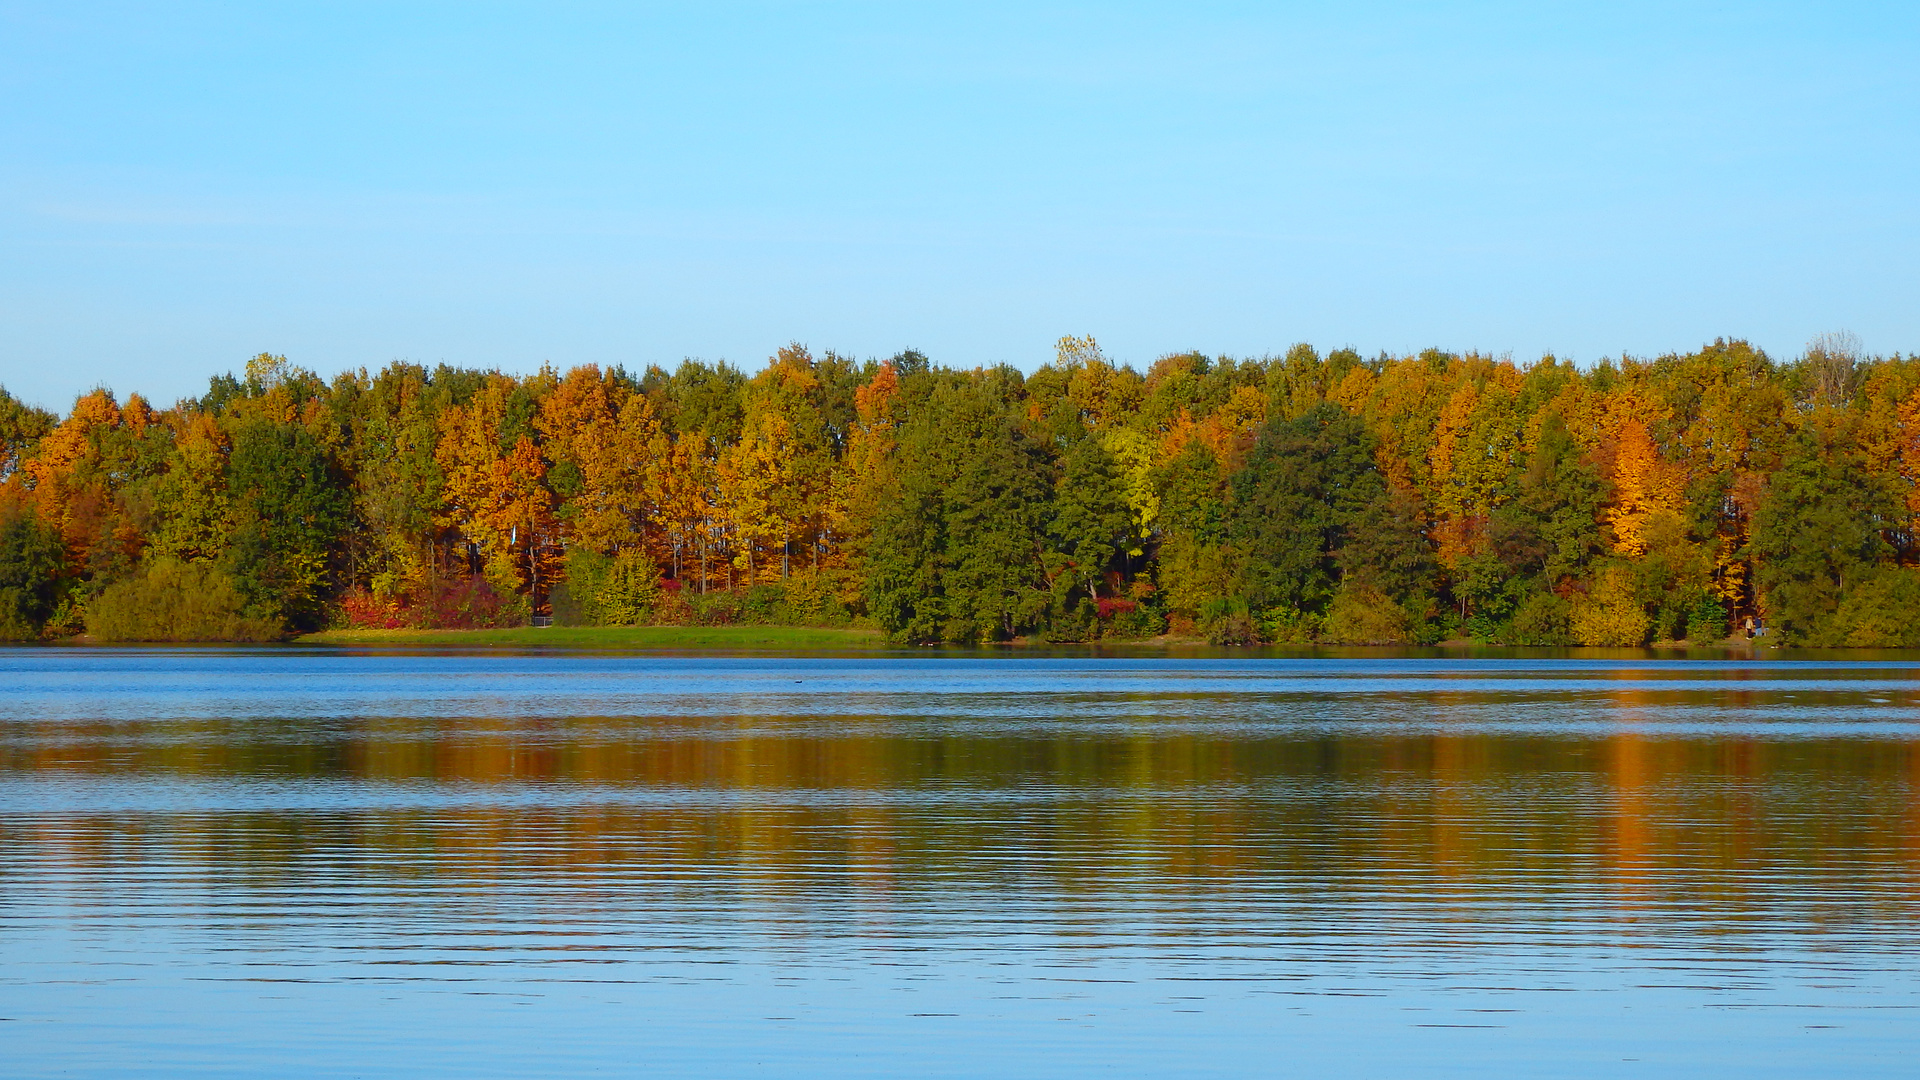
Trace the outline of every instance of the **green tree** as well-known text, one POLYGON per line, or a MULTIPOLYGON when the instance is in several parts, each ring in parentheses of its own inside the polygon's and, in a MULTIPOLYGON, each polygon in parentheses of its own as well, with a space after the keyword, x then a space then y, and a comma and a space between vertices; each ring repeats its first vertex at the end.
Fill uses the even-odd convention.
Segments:
POLYGON ((1360 420, 1336 406, 1320 404, 1296 418, 1270 421, 1261 431, 1244 470, 1233 478, 1232 538, 1247 556, 1248 599, 1257 607, 1277 610, 1284 616, 1321 612, 1334 594, 1338 580, 1338 555, 1361 512, 1382 494, 1384 485, 1372 461, 1373 440, 1360 420))
POLYGON ((1354 514, 1337 557, 1343 580, 1368 586, 1400 606, 1411 608, 1419 607, 1431 594, 1437 569, 1433 546, 1425 535, 1425 510, 1416 491, 1384 489, 1354 514))
POLYGON ((1603 551, 1599 515, 1604 489, 1598 473, 1583 457, 1557 413, 1545 419, 1536 447, 1513 484, 1514 496, 1490 514, 1489 529, 1492 552, 1511 577, 1537 580, 1546 585, 1586 575, 1591 560, 1603 551))
POLYGON ((1024 430, 1015 407, 1019 392, 1018 374, 998 370, 972 373, 922 373, 902 381, 907 419, 899 429, 894 495, 876 508, 866 574, 868 607, 882 628, 901 641, 979 641, 1008 637, 1036 626, 1050 599, 1043 561, 1054 486, 1044 451, 1024 430))
POLYGON ((58 532, 43 523, 30 508, 19 507, 0 514, 0 639, 20 639, 36 636, 56 607, 64 555, 58 532))
POLYGON ((235 523, 227 564, 248 604, 251 617, 278 621, 294 629, 314 629, 322 623, 332 555, 348 524, 350 499, 341 476, 305 426, 258 417, 242 420, 234 430, 228 482, 235 523))
POLYGON ((1790 642, 1818 643, 1826 622, 1849 592, 1871 578, 1892 550, 1881 533, 1899 514, 1899 506, 1883 481, 1863 468, 1858 456, 1843 448, 1820 447, 1802 437, 1781 467, 1767 479, 1765 494, 1754 514, 1752 546, 1762 606, 1770 621, 1790 642))
POLYGON ((1075 580, 1085 585, 1087 597, 1097 597, 1099 578, 1111 562, 1134 545, 1134 521, 1114 457, 1097 438, 1083 437, 1068 450, 1054 497, 1049 531, 1063 560, 1062 570, 1070 571, 1075 580))
POLYGON ((45 410, 24 404, 0 387, 0 482, 6 481, 39 440, 53 430, 58 418, 45 410))

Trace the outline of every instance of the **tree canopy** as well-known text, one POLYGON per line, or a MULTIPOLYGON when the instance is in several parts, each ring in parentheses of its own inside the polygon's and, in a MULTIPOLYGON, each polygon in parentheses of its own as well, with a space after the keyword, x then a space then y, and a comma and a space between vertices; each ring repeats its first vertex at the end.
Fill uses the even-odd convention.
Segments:
POLYGON ((117 636, 264 636, 336 625, 488 626, 533 618, 870 620, 902 642, 980 643, 1035 635, 1063 641, 1170 633, 1233 641, 1431 641, 1455 637, 1518 644, 1618 644, 1717 639, 1751 621, 1803 645, 1902 645, 1920 641, 1920 359, 1862 356, 1848 339, 1825 340, 1784 362, 1734 340, 1689 353, 1576 366, 1439 352, 1371 358, 1301 345, 1265 359, 1169 354, 1143 372, 1109 361, 1092 338, 1069 338, 1040 370, 942 367, 915 351, 863 362, 790 344, 753 375, 722 364, 508 373, 399 363, 325 378, 266 353, 170 409, 96 389, 57 417, 0 393, 0 635, 24 639, 98 630, 117 636))

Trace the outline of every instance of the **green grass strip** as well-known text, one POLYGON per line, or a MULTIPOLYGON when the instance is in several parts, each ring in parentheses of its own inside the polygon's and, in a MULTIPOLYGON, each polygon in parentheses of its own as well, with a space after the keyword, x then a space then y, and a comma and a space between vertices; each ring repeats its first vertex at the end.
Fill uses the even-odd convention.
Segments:
POLYGON ((885 637, 874 630, 781 626, 733 625, 723 626, 554 627, 546 628, 521 627, 479 630, 433 630, 401 629, 331 630, 298 637, 298 644, 322 645, 547 646, 576 649, 725 649, 760 650, 823 649, 876 649, 885 646, 885 637))

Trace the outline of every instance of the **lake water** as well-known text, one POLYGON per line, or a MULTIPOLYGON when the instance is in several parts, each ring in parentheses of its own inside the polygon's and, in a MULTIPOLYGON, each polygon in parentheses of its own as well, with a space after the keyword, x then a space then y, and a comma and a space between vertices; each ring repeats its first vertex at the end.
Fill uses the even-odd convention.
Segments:
POLYGON ((1890 659, 1809 663, 1603 659, 735 658, 0 649, 0 1071, 7 1075, 412 1076, 691 1075, 1911 1076, 1920 1065, 1920 664, 1890 659))

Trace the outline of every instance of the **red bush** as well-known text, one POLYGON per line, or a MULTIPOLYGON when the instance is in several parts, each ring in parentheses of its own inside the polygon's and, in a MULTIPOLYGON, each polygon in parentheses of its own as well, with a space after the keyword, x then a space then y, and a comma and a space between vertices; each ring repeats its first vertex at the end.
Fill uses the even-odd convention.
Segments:
POLYGON ((510 601, 502 598, 481 575, 439 581, 428 603, 413 608, 409 613, 418 625, 439 629, 473 629, 499 626, 503 610, 510 601))
POLYGON ((1096 598, 1096 605, 1099 619, 1107 619, 1118 613, 1129 613, 1137 609, 1138 603, 1132 599, 1118 598, 1096 598))
POLYGON ((390 601, 382 601, 365 592, 354 592, 341 598, 340 607, 350 629, 398 629, 406 624, 398 605, 390 601))

